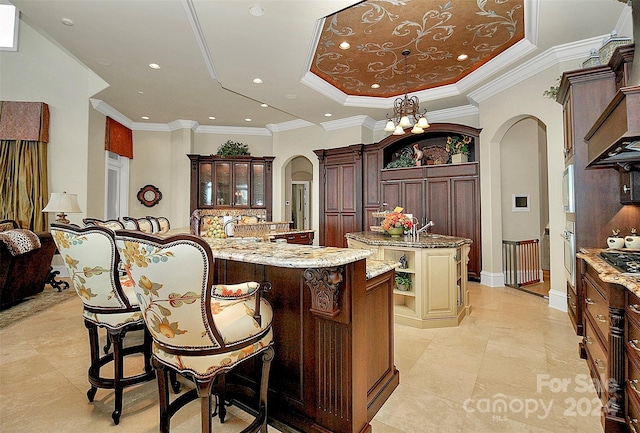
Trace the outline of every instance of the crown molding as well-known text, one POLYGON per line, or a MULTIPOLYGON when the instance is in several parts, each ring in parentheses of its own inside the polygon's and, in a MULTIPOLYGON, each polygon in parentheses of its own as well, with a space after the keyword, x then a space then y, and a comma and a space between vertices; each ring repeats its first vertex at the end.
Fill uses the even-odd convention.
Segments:
POLYGON ((582 58, 586 59, 593 48, 600 48, 603 36, 597 36, 589 39, 557 46, 551 48, 539 55, 505 73, 496 79, 468 94, 468 98, 473 104, 477 104, 517 84, 546 69, 562 62, 574 60, 582 58))
POLYGON ((232 135, 264 136, 272 136, 271 132, 266 128, 244 127, 236 127, 214 126, 199 126, 195 132, 198 133, 221 134, 232 135))
POLYGON ((377 124, 376 120, 368 116, 364 115, 360 115, 347 118, 334 120, 320 123, 320 125, 327 131, 331 131, 353 127, 364 127, 372 131, 376 128, 377 124))
POLYGON ((198 19, 192 0, 182 0, 182 3, 185 10, 186 16, 193 33, 195 39, 197 43, 206 66, 212 79, 218 81, 218 75, 216 71, 214 63, 203 32, 198 19))

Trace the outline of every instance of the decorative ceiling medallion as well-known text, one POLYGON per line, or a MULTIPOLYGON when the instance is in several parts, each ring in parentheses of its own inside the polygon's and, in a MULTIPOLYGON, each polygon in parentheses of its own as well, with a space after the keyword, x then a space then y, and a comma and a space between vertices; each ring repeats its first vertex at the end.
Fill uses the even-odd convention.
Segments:
POLYGON ((413 92, 455 83, 524 38, 524 0, 477 1, 408 0, 393 2, 386 0, 368 0, 326 17, 310 71, 347 94, 355 96, 390 97, 405 93, 405 81, 402 51, 408 48, 412 53, 409 58, 407 83, 409 91, 413 92), (351 44, 351 50, 342 50, 339 46, 344 40, 351 44), (462 61, 458 60, 459 53, 466 53, 469 59, 462 61), (371 88, 372 83, 380 83, 380 88, 371 88))

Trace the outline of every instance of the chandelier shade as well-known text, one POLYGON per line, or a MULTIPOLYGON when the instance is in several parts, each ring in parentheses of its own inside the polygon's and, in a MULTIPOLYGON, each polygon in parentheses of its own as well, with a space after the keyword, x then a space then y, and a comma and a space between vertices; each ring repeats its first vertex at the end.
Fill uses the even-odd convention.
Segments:
POLYGON ((407 72, 407 58, 411 51, 407 49, 402 51, 404 59, 405 93, 403 97, 396 98, 394 102, 394 111, 391 117, 387 116, 387 122, 384 131, 389 132, 393 132, 393 135, 404 135, 404 129, 413 126, 411 132, 415 134, 423 133, 425 129, 430 126, 426 118, 427 110, 420 111, 419 100, 417 96, 408 97, 407 72))

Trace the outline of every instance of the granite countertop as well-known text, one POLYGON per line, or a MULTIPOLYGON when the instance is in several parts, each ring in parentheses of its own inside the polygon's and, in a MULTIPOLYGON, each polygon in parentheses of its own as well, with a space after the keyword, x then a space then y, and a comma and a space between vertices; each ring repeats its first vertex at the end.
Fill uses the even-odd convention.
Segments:
POLYGON ((616 284, 624 286, 635 294, 640 296, 640 278, 623 273, 611 265, 598 255, 604 249, 588 248, 581 248, 577 255, 578 258, 583 259, 599 273, 599 278, 604 282, 616 284))
POLYGON ((315 230, 311 229, 292 229, 285 232, 271 232, 264 235, 264 239, 267 240, 274 238, 275 236, 282 235, 288 235, 304 233, 315 233, 315 230))
POLYGON ((338 266, 364 259, 373 254, 367 250, 357 250, 345 248, 327 247, 281 243, 263 242, 257 239, 237 238, 218 239, 217 238, 204 238, 211 247, 214 258, 280 267, 293 268, 318 268, 338 266))
POLYGON ((347 233, 345 237, 370 245, 393 246, 402 247, 425 248, 453 248, 472 243, 471 239, 435 234, 420 234, 417 240, 407 236, 395 238, 380 232, 368 231, 364 232, 347 233))
POLYGON ((380 260, 368 258, 366 260, 366 279, 368 280, 375 277, 383 274, 387 272, 400 266, 399 262, 384 260, 380 260))

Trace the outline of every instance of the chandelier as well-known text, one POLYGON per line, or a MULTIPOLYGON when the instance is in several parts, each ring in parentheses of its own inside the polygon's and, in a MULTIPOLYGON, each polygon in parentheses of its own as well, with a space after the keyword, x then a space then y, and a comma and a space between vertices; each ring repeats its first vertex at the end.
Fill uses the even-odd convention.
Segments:
POLYGON ((423 133, 425 129, 429 127, 426 117, 427 110, 420 112, 419 101, 417 96, 408 97, 407 72, 407 58, 411 51, 405 48, 402 52, 404 59, 405 93, 403 97, 395 99, 394 104, 394 112, 392 117, 387 116, 387 123, 384 131, 389 132, 393 132, 393 135, 404 135, 404 129, 413 125, 411 132, 415 134, 423 133))

